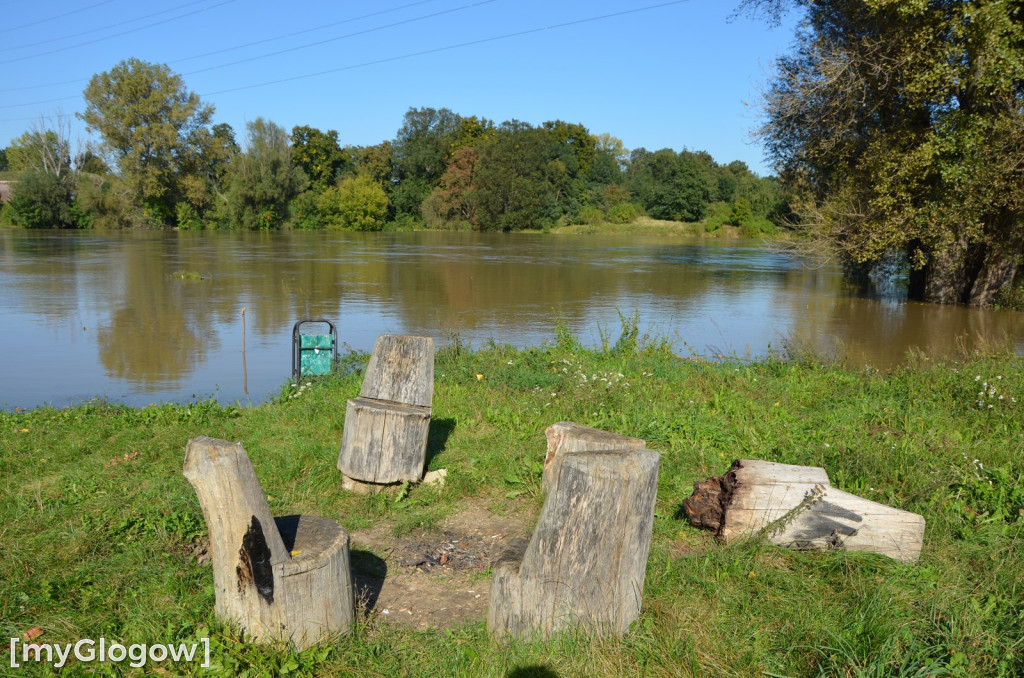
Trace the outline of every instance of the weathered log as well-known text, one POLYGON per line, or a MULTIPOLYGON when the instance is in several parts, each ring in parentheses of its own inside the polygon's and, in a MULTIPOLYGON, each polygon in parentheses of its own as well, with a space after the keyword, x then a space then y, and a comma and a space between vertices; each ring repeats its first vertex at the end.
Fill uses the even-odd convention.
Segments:
POLYGON ((557 476, 562 454, 569 452, 591 450, 605 450, 643 448, 647 446, 644 440, 585 426, 572 422, 558 422, 546 428, 547 449, 542 478, 542 487, 545 492, 549 491, 552 477, 557 476))
POLYGON ((560 630, 576 627, 601 635, 622 635, 639 615, 652 530, 660 456, 657 452, 636 446, 630 449, 608 450, 588 450, 559 453, 560 461, 531 540, 514 539, 493 567, 494 575, 490 590, 487 627, 494 636, 545 637, 560 630))
POLYGON ((330 636, 349 632, 354 620, 354 601, 349 560, 349 535, 334 520, 304 515, 273 519, 249 457, 241 444, 201 436, 188 441, 183 473, 196 491, 209 530, 213 565, 217 617, 237 624, 256 641, 288 641, 300 650, 330 636))
POLYGON ((348 401, 338 466, 345 477, 358 483, 385 484, 420 480, 424 471, 433 392, 434 344, 432 338, 398 335, 381 335, 377 340, 367 367, 359 397, 348 401))
POLYGON ((684 511, 692 524, 714 531, 717 538, 725 543, 762 533, 774 544, 795 549, 841 549, 877 552, 902 562, 916 562, 922 548, 925 519, 920 515, 887 506, 831 487, 827 474, 823 468, 790 465, 758 460, 736 460, 726 474, 695 483, 693 496, 684 501, 684 511))

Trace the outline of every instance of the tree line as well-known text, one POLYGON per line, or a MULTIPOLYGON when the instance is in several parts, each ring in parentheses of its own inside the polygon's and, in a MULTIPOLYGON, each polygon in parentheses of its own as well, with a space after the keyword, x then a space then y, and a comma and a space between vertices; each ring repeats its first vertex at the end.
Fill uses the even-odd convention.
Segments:
POLYGON ((722 166, 704 151, 625 149, 622 141, 608 134, 593 134, 581 124, 555 120, 537 126, 514 120, 501 123, 444 109, 410 108, 394 138, 372 146, 342 145, 338 132, 297 125, 290 132, 262 117, 247 124, 240 142, 230 125, 213 123, 214 108, 187 89, 181 77, 165 66, 131 58, 92 78, 84 92, 85 112, 78 115, 100 141, 84 149, 72 149, 69 122, 35 126, 5 148, 0 165, 17 183, 2 216, 8 223, 31 228, 175 227, 185 229, 355 229, 415 228, 513 231, 603 221, 626 224, 641 216, 695 222, 706 218, 710 228, 729 222, 751 235, 769 231, 787 208, 776 180, 756 176, 739 160, 722 166))

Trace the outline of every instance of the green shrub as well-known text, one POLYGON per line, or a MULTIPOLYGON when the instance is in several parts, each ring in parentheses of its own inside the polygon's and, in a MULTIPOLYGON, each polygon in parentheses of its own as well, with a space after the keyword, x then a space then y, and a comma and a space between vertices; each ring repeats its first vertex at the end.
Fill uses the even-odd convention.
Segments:
POLYGON ((604 222, 604 216, 603 212, 600 208, 593 206, 586 206, 580 209, 578 219, 578 223, 594 225, 599 224, 604 222))
POLYGON ((74 206, 74 193, 72 183, 68 178, 61 178, 46 172, 30 170, 20 175, 9 204, 10 218, 15 224, 28 228, 80 228, 88 226, 88 220, 83 218, 85 214, 74 206))
POLYGON ((318 210, 327 228, 368 231, 383 230, 388 213, 388 197, 383 187, 369 176, 363 175, 344 179, 338 186, 328 189, 317 198, 318 210))
POLYGON ((607 212, 606 217, 609 222, 615 224, 623 224, 631 222, 644 215, 644 211, 642 207, 636 203, 624 202, 611 207, 607 212))
POLYGON ((732 207, 729 203, 719 202, 713 204, 710 208, 709 213, 704 221, 704 230, 709 233, 715 231, 728 222, 732 212, 732 207))

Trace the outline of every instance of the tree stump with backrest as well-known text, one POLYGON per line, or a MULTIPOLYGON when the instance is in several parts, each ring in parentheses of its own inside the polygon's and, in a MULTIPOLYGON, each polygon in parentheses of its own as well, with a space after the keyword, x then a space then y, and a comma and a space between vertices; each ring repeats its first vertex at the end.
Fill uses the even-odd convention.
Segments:
POLYGON ((354 601, 349 558, 349 535, 332 519, 303 515, 273 518, 250 459, 241 444, 201 436, 188 441, 183 472, 196 492, 208 527, 213 562, 217 617, 241 626, 255 641, 286 641, 301 650, 327 637, 349 632, 354 619, 354 601))
POLYGON ((434 369, 434 341, 428 337, 396 335, 382 335, 377 339, 367 367, 359 397, 348 400, 338 467, 348 481, 352 480, 365 484, 384 485, 406 481, 417 482, 424 474, 432 401, 434 369))
POLYGON ((530 539, 513 539, 493 568, 487 623, 488 631, 496 636, 545 637, 563 629, 581 628, 599 635, 622 635, 639 615, 653 523, 660 454, 636 445, 627 448, 570 451, 561 453, 535 531, 530 539))
POLYGON ((785 547, 806 550, 833 550, 838 549, 875 552, 905 563, 917 561, 922 547, 926 520, 920 515, 878 503, 831 487, 828 475, 823 468, 791 465, 759 460, 740 459, 734 462, 726 474, 695 483, 693 495, 684 501, 684 511, 691 524, 714 531, 717 538, 725 543, 763 533, 772 543, 785 547))

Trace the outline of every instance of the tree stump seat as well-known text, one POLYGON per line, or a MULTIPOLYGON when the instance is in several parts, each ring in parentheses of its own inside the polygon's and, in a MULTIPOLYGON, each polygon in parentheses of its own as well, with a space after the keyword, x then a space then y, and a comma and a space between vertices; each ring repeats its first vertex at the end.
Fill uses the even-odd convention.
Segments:
MULTIPOLYGON (((545 637, 564 629, 581 628, 599 635, 623 635, 640 613, 645 570, 651 541, 660 454, 644 447, 641 440, 625 447, 623 437, 600 431, 619 443, 619 448, 557 450, 558 465, 552 467, 549 488, 535 529, 530 539, 513 538, 493 566, 487 622, 488 631, 498 637, 545 637)), ((597 430, 573 425, 559 429, 559 433, 583 433, 585 438, 595 437, 597 430)))
POLYGON ((251 461, 241 444, 201 436, 188 441, 183 473, 196 491, 209 532, 213 564, 217 617, 240 626, 253 640, 263 642, 287 642, 301 650, 327 637, 348 633, 355 615, 347 532, 335 521, 318 516, 296 515, 273 518, 251 461))
POLYGON ((426 452, 431 414, 434 367, 434 341, 428 337, 397 335, 381 335, 377 339, 367 367, 359 397, 348 400, 338 464, 347 488, 363 486, 371 489, 384 485, 407 481, 416 482, 422 478, 426 462, 426 452))

